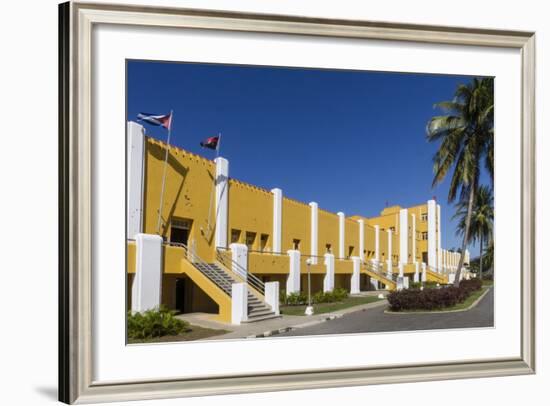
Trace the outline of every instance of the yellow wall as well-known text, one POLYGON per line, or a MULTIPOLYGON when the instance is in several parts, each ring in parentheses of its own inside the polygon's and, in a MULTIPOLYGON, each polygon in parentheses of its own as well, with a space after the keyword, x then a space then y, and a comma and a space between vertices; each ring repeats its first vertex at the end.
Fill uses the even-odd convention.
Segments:
POLYGON ((346 258, 350 256, 358 256, 360 255, 359 238, 359 225, 357 221, 350 218, 345 218, 345 247, 344 254, 346 258), (353 251, 350 255, 350 246, 353 247, 353 251))
POLYGON ((284 253, 293 248, 293 240, 295 239, 300 240, 299 249, 302 254, 309 254, 311 249, 310 229, 311 213, 309 205, 287 198, 283 197, 282 202, 282 252, 284 253))
POLYGON ((265 251, 271 251, 273 244, 272 238, 273 220, 272 212, 273 210, 273 195, 268 191, 251 185, 246 183, 230 179, 229 184, 228 203, 228 244, 231 243, 231 229, 241 230, 239 243, 245 243, 246 232, 255 233, 255 238, 252 250, 259 250, 260 246, 261 234, 269 235, 265 251))
POLYGON ((339 251, 339 217, 334 213, 333 213, 320 209, 318 211, 318 255, 323 255, 327 253, 326 244, 331 244, 331 251, 337 258, 339 251))
MULTIPOLYGON (((162 213, 163 225, 160 234, 169 239, 170 235, 169 225, 172 218, 193 220, 189 240, 194 240, 197 254, 205 260, 211 260, 213 256, 213 233, 208 232, 208 214, 215 173, 215 166, 213 162, 197 155, 171 146, 168 161, 162 213)), ((144 233, 157 234, 158 210, 160 201, 165 153, 165 144, 147 137, 145 150, 144 221, 144 233)), ((212 212, 209 223, 214 224, 214 208, 212 204, 212 212)))
POLYGON ((289 270, 289 255, 276 255, 263 253, 255 253, 253 252, 249 254, 248 260, 249 272, 256 274, 288 274, 289 270))

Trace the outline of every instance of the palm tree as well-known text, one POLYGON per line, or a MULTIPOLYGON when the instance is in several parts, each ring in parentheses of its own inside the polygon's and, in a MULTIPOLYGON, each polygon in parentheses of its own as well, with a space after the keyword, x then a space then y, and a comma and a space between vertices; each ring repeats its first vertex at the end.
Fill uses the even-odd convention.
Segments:
MULTIPOLYGON (((493 194, 491 189, 486 186, 480 186, 475 196, 471 215, 470 232, 468 243, 472 243, 479 242, 480 246, 479 269, 479 277, 482 278, 483 266, 483 247, 484 243, 488 244, 492 237, 494 213, 493 206, 493 194)), ((460 201, 456 206, 457 210, 453 218, 459 219, 456 234, 464 236, 466 228, 466 223, 468 202, 464 201, 460 201)))
POLYGON ((481 168, 484 166, 493 180, 493 143, 494 113, 493 78, 475 78, 470 84, 457 86, 453 100, 438 103, 434 106, 442 109, 446 114, 433 117, 427 124, 427 138, 429 142, 439 142, 439 147, 433 158, 434 177, 432 187, 442 182, 450 171, 452 172, 448 196, 449 202, 466 200, 468 205, 466 213, 464 235, 457 273, 454 284, 458 285, 463 264, 465 248, 470 238, 470 227, 474 198, 478 188, 481 168))

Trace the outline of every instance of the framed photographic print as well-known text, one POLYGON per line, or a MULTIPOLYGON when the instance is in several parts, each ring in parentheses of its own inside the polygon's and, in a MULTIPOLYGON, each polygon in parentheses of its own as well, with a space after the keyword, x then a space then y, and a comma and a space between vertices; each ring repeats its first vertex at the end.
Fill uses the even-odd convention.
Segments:
POLYGON ((172 397, 525 374, 534 373, 534 33, 239 13, 71 2, 60 5, 60 400, 67 403, 172 397))

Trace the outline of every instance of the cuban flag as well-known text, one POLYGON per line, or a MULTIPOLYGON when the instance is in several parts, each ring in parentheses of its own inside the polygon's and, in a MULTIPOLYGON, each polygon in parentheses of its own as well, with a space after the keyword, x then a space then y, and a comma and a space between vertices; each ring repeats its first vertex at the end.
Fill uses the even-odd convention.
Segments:
POLYGON ((213 137, 209 137, 204 140, 200 142, 200 146, 204 148, 212 149, 213 150, 217 150, 219 142, 219 136, 211 136, 213 137))
POLYGON ((147 113, 140 113, 137 115, 138 121, 145 122, 149 124, 157 126, 161 126, 169 130, 170 130, 171 126, 172 118, 172 113, 164 115, 160 115, 147 113))

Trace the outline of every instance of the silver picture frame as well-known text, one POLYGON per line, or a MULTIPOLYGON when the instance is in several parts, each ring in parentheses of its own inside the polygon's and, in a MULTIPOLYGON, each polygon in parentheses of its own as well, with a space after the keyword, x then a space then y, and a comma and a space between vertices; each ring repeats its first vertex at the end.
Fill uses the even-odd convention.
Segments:
POLYGON ((59 6, 59 284, 59 400, 68 404, 177 397, 361 385, 530 374, 535 372, 535 82, 535 32, 526 32, 379 22, 342 20, 190 9, 68 2, 59 6), (487 361, 463 360, 459 362, 358 368, 338 368, 322 370, 202 378, 106 383, 94 382, 92 370, 93 349, 92 342, 92 160, 92 92, 92 28, 98 24, 183 28, 260 33, 277 33, 357 39, 368 39, 511 48, 521 51, 521 190, 521 355, 516 358, 495 359, 487 361))

